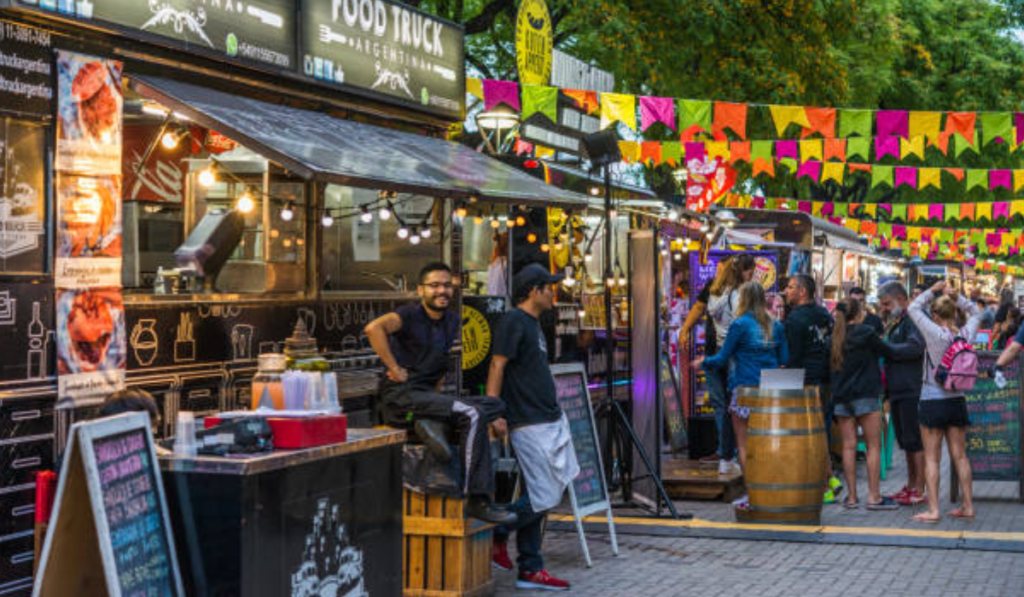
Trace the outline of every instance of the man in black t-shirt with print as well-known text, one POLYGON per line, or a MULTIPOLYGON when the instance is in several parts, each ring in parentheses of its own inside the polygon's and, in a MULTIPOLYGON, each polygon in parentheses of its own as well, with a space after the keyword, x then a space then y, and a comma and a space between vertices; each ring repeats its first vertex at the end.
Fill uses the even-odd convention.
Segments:
POLYGON ((516 584, 518 588, 553 590, 569 590, 569 583, 544 571, 541 550, 543 521, 548 511, 559 504, 566 487, 579 472, 567 420, 557 402, 554 378, 550 370, 546 343, 539 322, 540 315, 553 307, 553 285, 563 278, 553 275, 541 264, 530 264, 515 275, 513 281, 513 303, 517 306, 504 315, 496 328, 487 385, 487 395, 501 398, 505 402, 507 428, 501 421, 496 425, 499 435, 510 431, 525 488, 521 498, 508 508, 517 518, 517 522, 496 529, 492 557, 493 565, 509 571, 513 566, 507 552, 507 538, 511 532, 516 531, 519 572, 516 584))

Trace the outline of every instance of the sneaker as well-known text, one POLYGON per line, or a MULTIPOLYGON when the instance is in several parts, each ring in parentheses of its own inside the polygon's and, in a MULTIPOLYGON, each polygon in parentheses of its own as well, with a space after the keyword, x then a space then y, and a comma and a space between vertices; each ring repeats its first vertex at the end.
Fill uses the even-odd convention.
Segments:
POLYGON ((836 502, 836 497, 834 493, 831 489, 824 490, 823 499, 823 504, 832 504, 836 502))
POLYGON ((513 563, 508 554, 507 546, 507 542, 501 542, 494 540, 492 548, 492 568, 508 571, 513 569, 513 563))
POLYGON ((742 474, 741 468, 735 460, 723 460, 725 459, 719 461, 718 473, 721 475, 737 474, 736 475, 742 474))
POLYGON ((844 487, 840 479, 834 476, 830 476, 828 481, 828 485, 835 496, 841 493, 844 487))
POLYGON ((486 496, 471 496, 467 502, 465 511, 467 516, 479 519, 485 522, 509 526, 515 524, 517 517, 515 513, 495 507, 486 496))
POLYGON ((720 455, 716 453, 708 455, 699 458, 697 462, 704 464, 714 463, 718 462, 722 459, 720 455))
MULTIPOLYGON (((917 505, 925 502, 925 497, 919 492, 915 489, 909 489, 907 493, 907 500, 905 505, 917 505)), ((900 502, 901 504, 904 502, 900 502)))
POLYGON ((538 589, 543 590, 566 591, 570 590, 570 584, 566 581, 550 575, 543 570, 530 573, 521 570, 516 582, 516 587, 520 589, 538 589))
POLYGON ((910 488, 905 485, 899 492, 890 496, 892 500, 899 504, 904 505, 910 505, 909 496, 910 488))

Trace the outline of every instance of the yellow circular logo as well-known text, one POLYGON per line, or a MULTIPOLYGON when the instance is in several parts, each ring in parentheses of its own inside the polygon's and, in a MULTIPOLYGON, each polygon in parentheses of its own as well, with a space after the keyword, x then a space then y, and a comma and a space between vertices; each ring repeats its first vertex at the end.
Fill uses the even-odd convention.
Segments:
POLYGON ((552 65, 553 33, 550 15, 545 0, 522 0, 517 13, 515 35, 516 60, 520 83, 530 85, 548 85, 551 77, 552 65))
POLYGON ((482 363, 490 350, 491 342, 491 330, 487 320, 477 309, 463 304, 462 309, 462 367, 464 371, 472 369, 482 363))
POLYGON ((754 280, 759 282, 766 291, 771 289, 776 282, 777 274, 775 265, 773 261, 766 257, 760 256, 755 258, 755 269, 754 280))

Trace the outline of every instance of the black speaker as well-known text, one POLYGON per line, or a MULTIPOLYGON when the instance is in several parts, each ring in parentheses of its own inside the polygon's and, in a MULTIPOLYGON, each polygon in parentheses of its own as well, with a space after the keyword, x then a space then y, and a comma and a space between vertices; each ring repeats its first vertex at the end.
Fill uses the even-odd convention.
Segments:
POLYGON ((622 157, 618 144, 618 137, 614 129, 610 128, 587 135, 583 139, 583 144, 584 154, 590 159, 592 168, 594 169, 620 161, 622 157))
POLYGON ((197 275, 205 277, 215 277, 242 239, 244 231, 244 215, 234 210, 219 209, 208 211, 186 240, 174 253, 176 265, 185 270, 194 271, 197 275))

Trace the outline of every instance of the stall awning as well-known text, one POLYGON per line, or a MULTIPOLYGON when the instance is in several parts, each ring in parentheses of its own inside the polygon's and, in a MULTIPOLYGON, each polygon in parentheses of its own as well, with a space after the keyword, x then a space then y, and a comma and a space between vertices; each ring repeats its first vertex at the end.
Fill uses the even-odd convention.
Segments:
POLYGON ((186 116, 201 125, 218 131, 305 178, 347 185, 437 196, 478 198, 526 204, 555 204, 581 206, 586 204, 586 196, 550 186, 499 161, 456 143, 332 117, 324 113, 290 107, 158 77, 135 77, 131 85, 139 94, 186 116))

